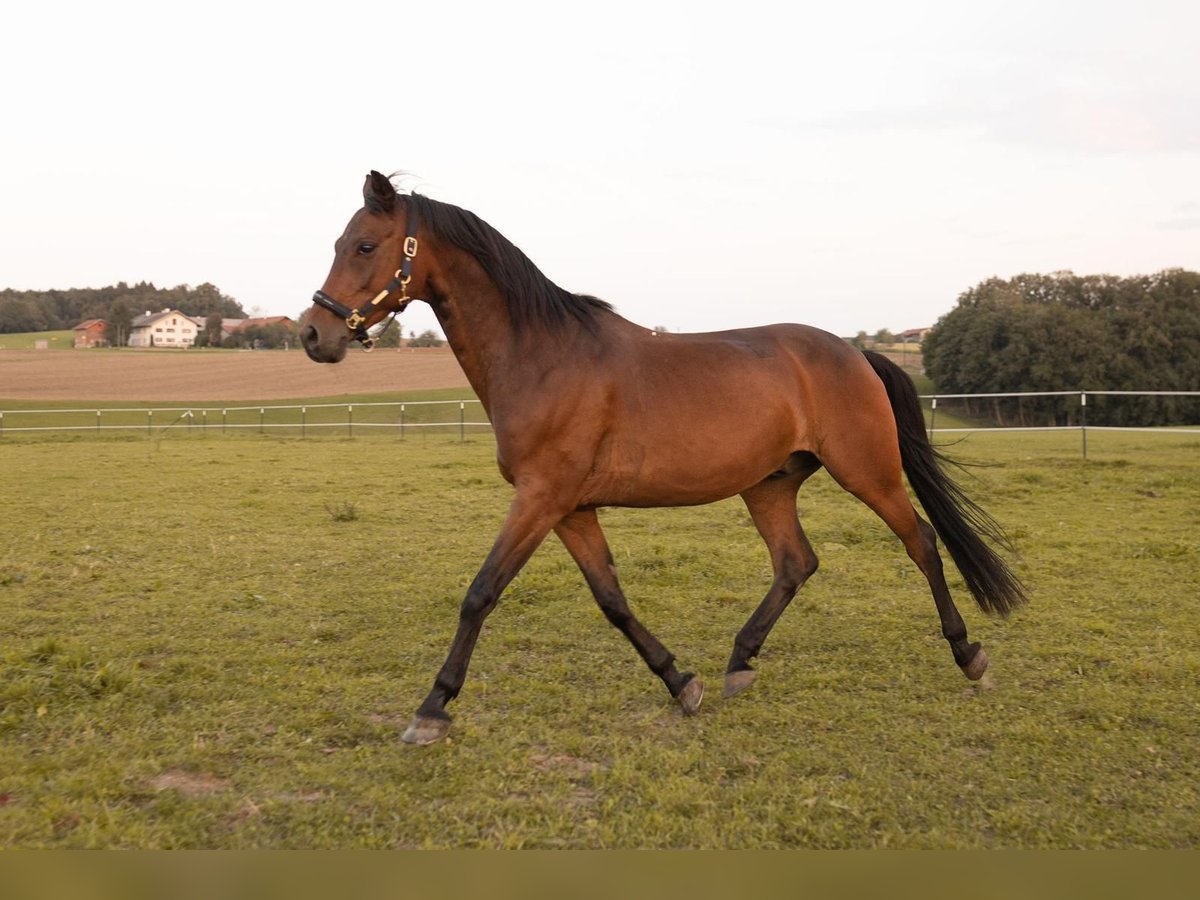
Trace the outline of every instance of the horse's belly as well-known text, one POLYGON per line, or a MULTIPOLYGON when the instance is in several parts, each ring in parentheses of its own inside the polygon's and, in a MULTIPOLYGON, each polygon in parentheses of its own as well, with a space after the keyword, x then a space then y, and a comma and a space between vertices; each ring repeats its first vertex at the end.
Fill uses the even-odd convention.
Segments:
POLYGON ((697 505, 717 501, 737 494, 766 477, 781 466, 795 449, 792 440, 779 433, 758 439, 745 433, 701 434, 693 431, 660 436, 650 440, 607 440, 597 455, 596 464, 584 485, 582 505, 651 507, 697 505))

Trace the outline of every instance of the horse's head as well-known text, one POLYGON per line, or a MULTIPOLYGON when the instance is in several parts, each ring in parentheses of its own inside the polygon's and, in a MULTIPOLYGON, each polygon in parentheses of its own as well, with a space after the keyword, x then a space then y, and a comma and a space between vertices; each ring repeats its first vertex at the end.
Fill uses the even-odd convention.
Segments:
POLYGON ((424 283, 417 257, 418 242, 416 217, 411 205, 399 198, 389 178, 373 170, 367 177, 363 189, 364 207, 354 215, 335 244, 335 258, 324 285, 313 297, 314 304, 300 333, 300 340, 310 358, 318 362, 335 363, 343 360, 351 339, 362 341, 369 350, 372 342, 367 331, 389 315, 403 310, 424 283))

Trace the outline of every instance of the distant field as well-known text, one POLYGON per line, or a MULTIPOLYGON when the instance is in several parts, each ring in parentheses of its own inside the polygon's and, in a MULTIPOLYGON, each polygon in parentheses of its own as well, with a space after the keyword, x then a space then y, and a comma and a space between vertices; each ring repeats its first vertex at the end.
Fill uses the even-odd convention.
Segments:
MULTIPOLYGON (((379 401, 456 400, 474 397, 463 372, 448 348, 431 349, 377 350, 370 354, 352 350, 343 362, 329 367, 313 363, 302 352, 174 350, 0 351, 0 413, 8 413, 0 423, 0 433, 20 427, 58 427, 146 425, 145 414, 94 416, 93 410, 129 407, 170 407, 317 403, 324 402, 363 403, 379 401), (83 410, 71 417, 58 414, 38 417, 17 411, 59 408, 83 410)), ((945 429, 975 424, 939 409, 937 423, 945 429)), ((298 411, 270 413, 275 423, 300 424, 298 411)), ((910 370, 919 391, 929 394, 934 389, 926 376, 910 370)), ((363 410, 358 421, 381 420, 392 412, 363 410)), ((257 410, 240 413, 239 424, 259 422, 257 410)), ((329 421, 345 421, 345 412, 327 412, 329 421)), ((476 407, 472 417, 479 419, 483 412, 476 407)), ((216 418, 205 418, 206 425, 216 423, 216 418)))
POLYGON ((39 342, 46 341, 48 349, 72 349, 74 338, 73 330, 56 331, 12 334, 0 333, 0 350, 32 350, 37 348, 39 342))
POLYGON ((377 350, 369 354, 352 349, 343 363, 332 365, 315 364, 299 351, 147 350, 0 350, 0 400, 98 402, 228 402, 348 396, 450 388, 469 390, 464 374, 448 348, 429 349, 377 350))
POLYGON ((687 720, 593 602, 573 562, 551 537, 488 619, 446 743, 415 750, 398 739, 444 657, 464 592, 491 543, 512 493, 496 473, 490 436, 458 440, 207 438, 180 436, 0 443, 0 779, 0 847, 320 847, 1197 848, 1200 844, 1200 640, 1195 623, 1200 584, 1200 485, 1194 436, 1097 434, 1090 461, 1080 460, 1074 434, 973 434, 954 452, 989 463, 968 487, 1015 537, 1033 602, 1007 622, 985 618, 950 580, 973 636, 989 648, 993 668, 981 683, 966 682, 951 659, 925 584, 885 526, 822 473, 803 488, 798 505, 822 566, 778 624, 760 659, 761 678, 747 694, 723 702, 719 679, 735 633, 769 585, 770 562, 739 501, 686 510, 610 510, 601 515, 633 607, 710 690, 699 715, 687 720))

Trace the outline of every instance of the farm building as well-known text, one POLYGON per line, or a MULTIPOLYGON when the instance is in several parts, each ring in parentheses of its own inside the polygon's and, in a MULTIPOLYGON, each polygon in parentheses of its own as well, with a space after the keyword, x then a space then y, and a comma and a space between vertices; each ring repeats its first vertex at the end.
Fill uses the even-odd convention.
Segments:
POLYGON ((922 327, 905 330, 897 336, 897 341, 901 343, 918 343, 922 342, 927 334, 932 330, 931 327, 922 327))
POLYGON ((196 320, 177 310, 165 309, 156 313, 147 312, 133 319, 128 345, 132 347, 166 347, 170 348, 189 347, 193 345, 201 326, 196 320))
POLYGON ((74 327, 73 347, 77 349, 82 349, 108 346, 109 342, 107 338, 107 322, 103 319, 90 319, 82 322, 74 327))

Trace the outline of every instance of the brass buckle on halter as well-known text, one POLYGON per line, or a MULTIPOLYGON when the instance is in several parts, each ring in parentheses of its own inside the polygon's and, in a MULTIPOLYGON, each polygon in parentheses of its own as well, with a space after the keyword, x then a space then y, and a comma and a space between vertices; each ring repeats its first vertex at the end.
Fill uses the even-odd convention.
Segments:
POLYGON ((403 252, 406 257, 411 258, 415 257, 418 251, 418 239, 414 236, 406 236, 403 246, 403 252))
POLYGON ((350 330, 355 331, 367 320, 356 310, 351 313, 346 319, 347 326, 350 330))

